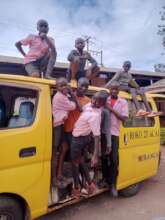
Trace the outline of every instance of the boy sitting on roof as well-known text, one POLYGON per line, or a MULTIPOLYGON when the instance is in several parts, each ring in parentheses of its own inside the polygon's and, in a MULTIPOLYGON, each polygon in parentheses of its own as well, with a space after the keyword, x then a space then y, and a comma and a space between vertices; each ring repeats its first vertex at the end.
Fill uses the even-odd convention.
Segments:
POLYGON ((97 76, 95 75, 99 72, 99 68, 96 61, 88 52, 83 50, 85 46, 85 42, 84 39, 80 38, 77 38, 75 41, 75 45, 76 49, 72 50, 68 56, 68 61, 70 62, 70 66, 69 73, 71 73, 71 79, 76 79, 77 81, 82 77, 87 77, 89 80, 95 77, 97 76), (86 71, 85 69, 86 61, 88 60, 91 64, 91 65, 86 71))
POLYGON ((116 81, 120 83, 120 90, 130 92, 132 96, 133 101, 135 104, 137 111, 136 117, 141 116, 153 117, 158 116, 162 113, 160 112, 153 112, 148 102, 143 88, 142 88, 134 81, 132 76, 130 72, 129 74, 129 71, 131 67, 131 62, 129 61, 125 61, 123 65, 123 70, 119 72, 117 72, 114 76, 105 86, 106 88, 110 88, 111 84, 116 81), (143 102, 145 106, 146 110, 143 110, 141 107, 140 103, 138 102, 137 95, 140 95, 143 102))
POLYGON ((44 20, 38 20, 37 25, 38 35, 30 35, 26 38, 17 42, 15 44, 20 53, 24 56, 24 59, 25 69, 29 76, 34 77, 41 77, 42 72, 44 74, 46 78, 51 78, 50 73, 51 75, 56 60, 57 52, 56 54, 56 49, 54 43, 54 39, 50 37, 46 36, 49 30, 48 22, 44 20), (27 54, 23 50, 22 46, 29 46, 29 50, 27 54))

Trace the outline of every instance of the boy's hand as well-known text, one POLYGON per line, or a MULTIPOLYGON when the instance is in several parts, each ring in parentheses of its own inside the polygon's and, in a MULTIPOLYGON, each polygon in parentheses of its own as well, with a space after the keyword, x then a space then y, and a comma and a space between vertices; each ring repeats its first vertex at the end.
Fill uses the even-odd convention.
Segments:
POLYGON ((74 93, 71 87, 69 85, 67 86, 68 92, 70 95, 74 95, 74 93))
POLYGON ((47 37, 46 33, 41 33, 38 35, 42 38, 40 39, 45 39, 47 37))
POLYGON ((104 154, 109 155, 111 153, 112 149, 110 146, 107 146, 106 151, 106 153, 104 154))
POLYGON ((98 157, 94 155, 93 154, 91 161, 91 165, 92 167, 96 167, 98 164, 98 157))
POLYGON ((106 104, 106 108, 110 110, 111 111, 113 111, 113 109, 107 102, 106 104))

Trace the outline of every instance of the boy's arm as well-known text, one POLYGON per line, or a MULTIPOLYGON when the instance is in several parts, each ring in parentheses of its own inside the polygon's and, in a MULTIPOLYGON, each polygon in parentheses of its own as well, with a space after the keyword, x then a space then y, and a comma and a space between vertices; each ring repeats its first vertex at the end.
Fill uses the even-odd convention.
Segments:
POLYGON ((68 87, 69 93, 71 97, 72 101, 74 101, 76 105, 76 106, 81 113, 82 111, 82 107, 78 100, 76 96, 70 87, 68 87))
POLYGON ((122 72, 117 72, 112 78, 105 86, 105 88, 109 88, 112 83, 119 80, 121 73, 122 72))
POLYGON ((101 131, 100 133, 101 127, 101 111, 100 114, 96 115, 91 115, 91 116, 88 120, 89 125, 90 125, 91 130, 94 137, 94 151, 91 162, 92 164, 92 166, 96 166, 98 162, 99 151, 100 145, 100 137, 101 131))
POLYGON ((46 70, 45 77, 50 79, 54 79, 55 78, 51 77, 51 75, 54 65, 56 61, 57 54, 55 45, 53 41, 53 40, 50 39, 45 33, 41 33, 40 36, 41 38, 45 40, 51 50, 50 51, 50 55, 48 63, 46 70))
POLYGON ((68 61, 72 62, 76 57, 78 60, 79 56, 76 55, 76 51, 74 50, 72 50, 69 54, 67 60, 68 58, 68 61))
POLYGON ((92 57, 90 53, 87 53, 87 57, 88 61, 92 64, 92 67, 94 67, 98 65, 96 60, 92 57))
POLYGON ((103 108, 102 117, 102 125, 103 133, 105 134, 107 145, 107 152, 109 152, 110 154, 111 148, 111 136, 110 121, 110 114, 109 110, 105 108, 104 110, 103 108))
POLYGON ((92 157, 91 162, 92 167, 95 167, 98 163, 99 150, 100 146, 100 136, 94 136, 94 152, 92 157))
POLYGON ((107 106, 107 107, 109 110, 111 112, 120 120, 123 122, 125 122, 125 120, 129 117, 127 116, 126 116, 113 109, 113 108, 108 105, 107 106))
POLYGON ((131 79, 129 83, 130 86, 134 88, 138 88, 141 87, 137 84, 135 80, 131 79))
POLYGON ((26 55, 26 54, 23 49, 22 46, 22 45, 21 41, 19 41, 15 43, 15 45, 19 52, 24 56, 26 55))
POLYGON ((51 51, 50 54, 49 60, 47 66, 45 76, 45 78, 51 79, 55 79, 55 78, 51 76, 54 66, 56 61, 57 53, 55 53, 51 51))
POLYGON ((125 121, 128 117, 129 116, 128 103, 125 99, 123 99, 120 107, 120 112, 119 112, 114 109, 107 103, 106 107, 108 107, 106 108, 110 110, 109 111, 113 113, 117 118, 123 122, 125 122, 125 121))
POLYGON ((15 43, 15 45, 19 52, 24 56, 26 56, 26 54, 23 49, 22 46, 25 46, 30 45, 33 39, 33 34, 32 36, 31 34, 26 37, 26 38, 19 41, 15 43))

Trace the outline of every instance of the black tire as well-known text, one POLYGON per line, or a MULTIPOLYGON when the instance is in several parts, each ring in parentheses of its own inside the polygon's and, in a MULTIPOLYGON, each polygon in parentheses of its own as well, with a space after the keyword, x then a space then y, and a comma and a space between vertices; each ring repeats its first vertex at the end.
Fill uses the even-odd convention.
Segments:
POLYGON ((24 220, 23 211, 20 205, 16 200, 11 198, 7 196, 0 196, 0 219, 11 220, 24 220))
POLYGON ((135 183, 137 184, 134 184, 130 186, 119 191, 119 194, 124 197, 130 197, 134 196, 139 192, 141 184, 139 183, 135 183))

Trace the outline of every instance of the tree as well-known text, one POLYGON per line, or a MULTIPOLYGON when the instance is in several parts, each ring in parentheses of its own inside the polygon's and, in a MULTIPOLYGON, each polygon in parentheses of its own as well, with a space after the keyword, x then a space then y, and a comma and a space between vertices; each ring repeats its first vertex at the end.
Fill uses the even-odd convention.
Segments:
MULTIPOLYGON (((162 45, 165 50, 165 5, 164 7, 163 5, 162 10, 160 13, 160 17, 161 23, 162 24, 158 25, 158 30, 157 34, 161 36, 162 38, 162 45)), ((158 72, 165 72, 165 64, 159 63, 160 64, 155 64, 154 67, 155 71, 158 72)), ((164 55, 164 53, 161 54, 164 55)))

